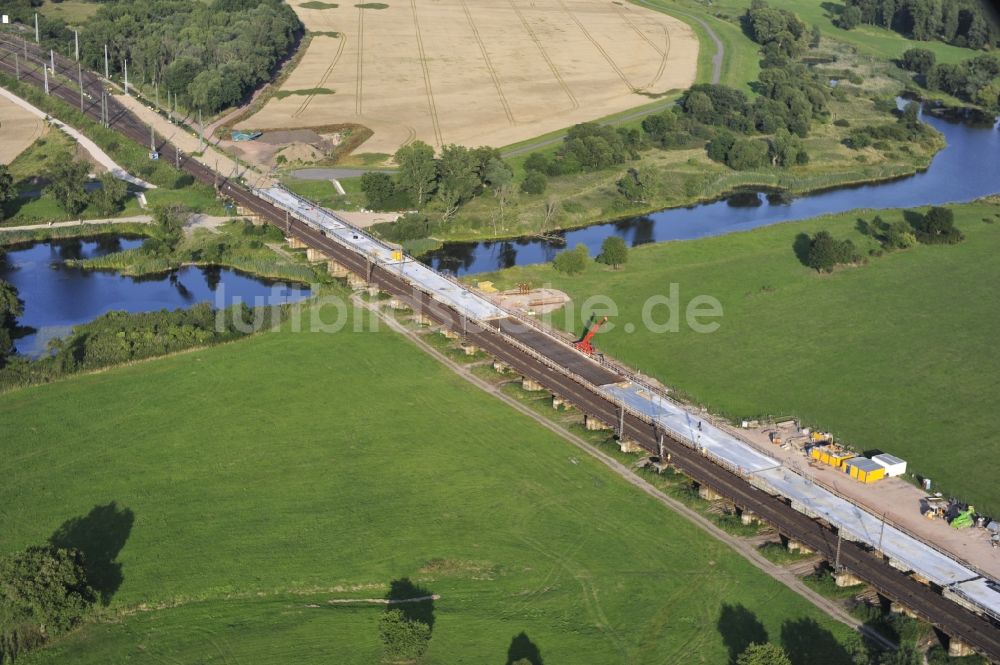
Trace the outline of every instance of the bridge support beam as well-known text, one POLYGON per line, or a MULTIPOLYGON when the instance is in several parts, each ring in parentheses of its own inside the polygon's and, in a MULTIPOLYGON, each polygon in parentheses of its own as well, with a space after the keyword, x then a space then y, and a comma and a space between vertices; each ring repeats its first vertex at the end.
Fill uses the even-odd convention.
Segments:
POLYGON ((591 431, 610 430, 612 427, 596 418, 585 414, 584 417, 585 430, 591 431))
POLYGON ((949 637, 948 646, 948 656, 954 658, 963 657, 973 655, 974 652, 971 646, 958 638, 954 637, 949 637))
POLYGON ((851 587, 863 584, 864 582, 853 574, 845 570, 840 571, 835 573, 835 583, 837 587, 851 587))

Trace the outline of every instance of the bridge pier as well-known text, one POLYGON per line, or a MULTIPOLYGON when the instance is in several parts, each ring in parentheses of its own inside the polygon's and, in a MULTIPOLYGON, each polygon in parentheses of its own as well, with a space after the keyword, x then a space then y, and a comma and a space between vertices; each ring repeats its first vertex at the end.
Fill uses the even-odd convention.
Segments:
POLYGON ((791 552, 797 551, 803 554, 811 554, 815 552, 803 543, 794 539, 789 538, 786 546, 788 551, 791 552))
POLYGON ((448 339, 454 340, 459 338, 460 336, 458 332, 447 327, 443 327, 440 332, 448 339))
POLYGON ((610 426, 594 417, 584 414, 584 424, 586 430, 590 431, 611 430, 610 426))
POLYGON ((853 574, 845 570, 842 570, 834 574, 836 587, 848 587, 857 586, 863 584, 864 582, 853 574))
POLYGON ((355 290, 359 289, 363 289, 368 286, 368 282, 363 277, 352 272, 349 272, 347 276, 347 281, 350 288, 355 290))
POLYGON ((464 343, 460 346, 466 356, 472 356, 476 355, 479 351, 478 347, 472 344, 468 343, 464 343))
POLYGON ((698 486, 698 493, 699 497, 707 501, 714 501, 723 500, 722 496, 707 486, 700 484, 698 486))
POLYGON ((637 454, 644 452, 644 449, 632 440, 626 437, 620 437, 618 440, 620 451, 624 453, 637 454))
POLYGON ((306 247, 306 256, 308 261, 313 263, 324 262, 328 261, 330 259, 321 251, 311 247, 306 247))
POLYGON ((396 310, 403 310, 410 309, 408 305, 398 298, 392 297, 386 303, 389 308, 396 310))
POLYGON ((551 404, 553 409, 566 408, 569 406, 566 403, 565 399, 553 394, 551 404))
POLYGON ((759 517, 753 512, 749 510, 743 509, 739 510, 740 520, 743 525, 751 525, 760 522, 759 517))
POLYGON ((349 271, 347 267, 334 260, 330 260, 327 264, 328 275, 337 278, 347 278, 349 271))
MULTIPOLYGON (((889 609, 891 613, 900 614, 912 618, 919 618, 916 612, 907 606, 897 601, 890 601, 889 609)), ((950 650, 950 643, 949 648, 950 650)))
POLYGON ((425 326, 429 326, 433 323, 431 319, 426 315, 417 311, 413 316, 413 321, 419 325, 425 326))
POLYGON ((532 392, 541 391, 545 389, 541 384, 534 380, 527 377, 522 377, 522 389, 526 391, 532 392))
POLYGON ((306 243, 297 237, 293 236, 291 237, 285 238, 290 248, 297 249, 302 249, 307 248, 306 243))
POLYGON ((500 374, 504 374, 508 372, 510 368, 502 362, 498 360, 493 360, 493 369, 500 374))
POLYGON ((973 655, 974 652, 971 646, 960 639, 955 637, 949 637, 948 644, 948 656, 954 658, 963 657, 973 655))

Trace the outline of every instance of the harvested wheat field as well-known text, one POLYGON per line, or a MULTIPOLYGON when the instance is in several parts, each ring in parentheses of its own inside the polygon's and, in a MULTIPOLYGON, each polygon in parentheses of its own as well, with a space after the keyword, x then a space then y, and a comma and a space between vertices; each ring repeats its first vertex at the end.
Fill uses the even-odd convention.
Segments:
POLYGON ((43 120, 5 98, 0 97, 0 164, 9 164, 22 152, 34 143, 42 134, 44 126, 43 120))
POLYGON ((650 102, 652 95, 688 86, 695 80, 698 40, 689 26, 672 17, 623 2, 603 0, 390 0, 386 3, 339 4, 296 0, 292 4, 314 36, 299 65, 262 110, 239 125, 259 129, 289 129, 355 123, 369 127, 375 133, 356 152, 389 153, 417 138, 435 146, 450 144, 503 146, 650 102))

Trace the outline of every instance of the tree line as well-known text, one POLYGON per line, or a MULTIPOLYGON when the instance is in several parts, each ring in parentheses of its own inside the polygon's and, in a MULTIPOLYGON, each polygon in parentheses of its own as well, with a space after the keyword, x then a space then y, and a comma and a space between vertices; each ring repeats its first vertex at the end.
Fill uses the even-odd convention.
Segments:
MULTIPOLYGON (((212 113, 240 102, 256 87, 269 80, 278 63, 291 52, 303 30, 303 26, 290 6, 280 0, 105 0, 80 32, 81 59, 85 66, 99 72, 104 72, 104 46, 108 45, 110 73, 117 76, 122 74, 127 59, 130 82, 159 85, 164 95, 171 91, 183 107, 212 113)), ((61 19, 39 16, 41 34, 46 46, 66 53, 75 36, 61 19)), ((14 0, 9 12, 13 19, 33 28, 34 14, 41 0, 14 0)))
POLYGON ((944 92, 965 101, 978 104, 993 112, 1000 109, 1000 58, 991 54, 980 54, 957 64, 937 63, 935 54, 928 49, 918 47, 907 50, 902 56, 899 63, 903 68, 914 73, 918 81, 922 82, 930 90, 944 92))
POLYGON ((847 0, 847 6, 841 16, 840 25, 849 29, 861 23, 883 27, 920 41, 938 39, 957 46, 977 49, 990 47, 997 44, 1000 34, 997 27, 995 11, 986 0, 892 0, 847 0))

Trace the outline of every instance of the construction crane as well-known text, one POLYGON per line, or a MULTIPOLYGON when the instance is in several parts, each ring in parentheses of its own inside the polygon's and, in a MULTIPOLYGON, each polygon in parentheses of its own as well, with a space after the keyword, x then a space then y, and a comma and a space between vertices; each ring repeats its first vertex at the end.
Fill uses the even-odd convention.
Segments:
POLYGON ((608 317, 606 316, 599 321, 595 321, 593 317, 589 323, 582 338, 578 341, 574 343, 575 348, 589 355, 593 355, 595 350, 591 343, 592 338, 599 330, 602 325, 608 321, 608 317))

